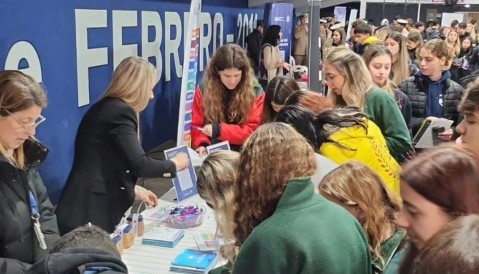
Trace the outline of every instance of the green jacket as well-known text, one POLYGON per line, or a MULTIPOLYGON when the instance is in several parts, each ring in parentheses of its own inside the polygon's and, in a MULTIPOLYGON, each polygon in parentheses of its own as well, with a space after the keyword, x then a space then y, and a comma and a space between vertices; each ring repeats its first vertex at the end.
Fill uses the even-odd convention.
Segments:
POLYGON ((404 230, 398 229, 390 238, 381 244, 381 255, 384 261, 376 260, 372 260, 373 269, 373 273, 395 274, 399 272, 400 263, 403 256, 401 245, 406 233, 404 230))
POLYGON ((371 262, 367 239, 360 225, 353 216, 339 206, 314 193, 314 186, 309 178, 305 179, 294 179, 289 182, 281 198, 273 215, 256 226, 241 247, 233 267, 232 274, 262 274, 267 273, 282 274, 366 274, 371 273, 371 262))
POLYGON ((387 145, 392 156, 396 159, 400 159, 400 156, 407 153, 411 148, 412 141, 404 118, 394 98, 385 91, 378 88, 373 88, 367 92, 364 111, 368 116, 381 130, 386 140, 387 145))

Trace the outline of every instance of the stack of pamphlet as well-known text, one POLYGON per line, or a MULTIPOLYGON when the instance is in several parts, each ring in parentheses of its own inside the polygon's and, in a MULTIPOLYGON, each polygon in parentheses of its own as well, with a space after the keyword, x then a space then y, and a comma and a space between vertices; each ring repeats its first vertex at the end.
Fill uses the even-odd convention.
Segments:
POLYGON ((171 272, 185 273, 192 274, 205 274, 209 272, 216 264, 218 259, 218 255, 216 252, 208 251, 203 251, 188 249, 186 249, 175 258, 171 264, 170 269, 171 272))
POLYGON ((179 241, 184 237, 184 230, 175 229, 162 227, 155 227, 149 231, 150 232, 145 233, 142 239, 142 244, 149 245, 172 248, 176 246, 179 241))

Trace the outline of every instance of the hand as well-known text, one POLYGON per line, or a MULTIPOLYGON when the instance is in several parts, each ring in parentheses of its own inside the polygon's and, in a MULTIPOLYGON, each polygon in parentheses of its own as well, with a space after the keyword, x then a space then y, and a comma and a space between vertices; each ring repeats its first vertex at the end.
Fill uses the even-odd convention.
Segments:
POLYGON ((291 65, 289 63, 285 62, 283 62, 282 65, 282 67, 288 71, 292 70, 291 69, 291 65))
POLYGON ((206 157, 207 155, 207 151, 205 147, 203 146, 201 146, 196 149, 196 150, 200 156, 201 157, 206 157))
POLYGON ((151 191, 144 188, 140 186, 136 185, 135 188, 135 199, 139 201, 145 202, 148 206, 156 206, 158 203, 158 197, 151 191))
POLYGON ((199 130, 204 134, 209 137, 212 137, 212 125, 210 124, 209 124, 205 125, 205 126, 201 128, 202 127, 198 127, 198 131, 199 130))
POLYGON ((189 166, 190 163, 189 158, 187 154, 182 152, 183 153, 178 153, 172 160, 175 164, 178 171, 185 169, 189 166))
POLYGON ((453 130, 450 128, 448 129, 443 132, 438 134, 438 138, 442 140, 443 141, 451 141, 453 133, 453 130))

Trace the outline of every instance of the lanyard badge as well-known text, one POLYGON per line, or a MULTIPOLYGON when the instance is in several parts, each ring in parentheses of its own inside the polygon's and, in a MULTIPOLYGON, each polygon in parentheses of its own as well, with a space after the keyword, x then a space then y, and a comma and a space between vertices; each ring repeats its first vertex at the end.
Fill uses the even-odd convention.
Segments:
POLYGON ((41 230, 40 221, 40 216, 37 203, 35 198, 32 192, 30 190, 29 192, 29 196, 31 211, 31 215, 34 231, 39 244, 40 248, 45 250, 47 247, 45 240, 44 234, 41 230))

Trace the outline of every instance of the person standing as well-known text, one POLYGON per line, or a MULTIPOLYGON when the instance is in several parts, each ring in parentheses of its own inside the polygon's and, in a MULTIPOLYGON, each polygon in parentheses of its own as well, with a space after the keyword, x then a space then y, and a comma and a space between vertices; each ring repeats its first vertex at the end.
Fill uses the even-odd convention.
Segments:
POLYGON ((297 65, 302 65, 307 66, 308 58, 308 37, 309 33, 308 24, 309 23, 307 15, 300 15, 299 18, 300 23, 295 29, 294 36, 295 40, 293 56, 297 65))
POLYGON ((256 29, 255 29, 246 37, 247 49, 247 53, 252 63, 252 66, 254 70, 255 75, 259 74, 258 73, 259 63, 259 59, 262 47, 263 33, 263 25, 262 21, 258 21, 257 24, 256 29))

